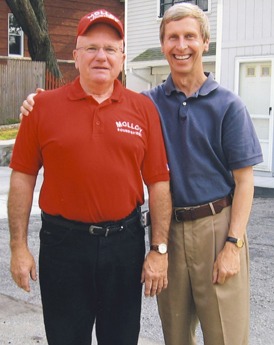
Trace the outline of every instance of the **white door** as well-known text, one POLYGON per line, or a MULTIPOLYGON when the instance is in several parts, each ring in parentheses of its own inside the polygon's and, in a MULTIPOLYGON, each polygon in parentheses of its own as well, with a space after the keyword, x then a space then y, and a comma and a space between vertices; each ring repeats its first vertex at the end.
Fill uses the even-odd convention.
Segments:
POLYGON ((271 61, 254 61, 240 63, 239 95, 245 103, 252 119, 254 126, 260 142, 264 158, 264 162, 254 167, 255 170, 271 171, 272 157, 273 123, 272 119, 273 117, 273 110, 271 106, 271 74, 272 66, 271 61))

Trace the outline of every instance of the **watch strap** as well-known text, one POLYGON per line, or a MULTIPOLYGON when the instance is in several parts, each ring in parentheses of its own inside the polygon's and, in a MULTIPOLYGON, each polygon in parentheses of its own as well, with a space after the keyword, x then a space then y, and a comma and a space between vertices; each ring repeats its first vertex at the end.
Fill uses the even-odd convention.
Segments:
POLYGON ((156 245, 152 245, 150 246, 150 250, 153 250, 161 254, 166 254, 167 252, 167 245, 163 243, 162 244, 156 245))
POLYGON ((244 241, 241 239, 228 236, 226 240, 227 241, 235 244, 238 248, 242 248, 244 244, 244 241))

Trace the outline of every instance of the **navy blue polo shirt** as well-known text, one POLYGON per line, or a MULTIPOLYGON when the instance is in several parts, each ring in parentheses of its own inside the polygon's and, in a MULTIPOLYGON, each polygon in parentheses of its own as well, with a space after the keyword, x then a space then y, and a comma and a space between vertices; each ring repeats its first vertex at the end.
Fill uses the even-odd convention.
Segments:
POLYGON ((251 120, 245 105, 237 95, 218 84, 214 79, 212 73, 206 73, 207 79, 198 91, 187 98, 184 93, 175 88, 171 76, 162 84, 153 89, 142 92, 154 102, 160 115, 171 175, 171 188, 174 207, 181 207, 201 205, 224 197, 233 192, 235 186, 232 171, 237 169, 254 165, 263 161, 260 145, 251 120))

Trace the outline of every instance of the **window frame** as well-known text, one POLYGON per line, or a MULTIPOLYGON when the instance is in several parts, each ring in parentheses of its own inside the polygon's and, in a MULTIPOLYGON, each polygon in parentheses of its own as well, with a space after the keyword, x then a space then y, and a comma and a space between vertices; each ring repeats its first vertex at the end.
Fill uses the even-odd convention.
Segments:
MULTIPOLYGON (((165 0, 158 0, 158 7, 157 5, 158 11, 158 19, 162 19, 163 15, 161 17, 161 4, 162 6, 161 2, 165 0)), ((211 0, 207 0, 208 4, 208 10, 203 12, 207 13, 210 13, 211 11, 211 0)), ((171 6, 175 4, 177 4, 173 2, 177 0, 168 0, 168 4, 171 3, 171 6)), ((182 0, 181 2, 190 2, 190 0, 189 1, 185 0, 187 1, 182 0)), ((195 2, 200 1, 198 0, 194 0, 195 2)))
POLYGON ((24 55, 24 33, 21 27, 18 26, 19 30, 18 33, 11 33, 10 30, 10 17, 12 16, 15 18, 13 13, 8 13, 8 56, 11 57, 23 57, 24 55), (11 53, 10 50, 10 37, 20 37, 20 52, 19 54, 11 53))

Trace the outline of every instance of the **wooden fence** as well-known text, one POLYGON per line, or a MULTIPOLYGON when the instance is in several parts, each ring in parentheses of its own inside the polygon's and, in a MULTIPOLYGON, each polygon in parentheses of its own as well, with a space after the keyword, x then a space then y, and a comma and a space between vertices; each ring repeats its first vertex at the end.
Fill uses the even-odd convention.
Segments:
POLYGON ((45 88, 45 62, 38 62, 22 60, 7 60, 6 64, 1 64, 0 67, 0 124, 6 124, 9 120, 18 119, 21 104, 28 94, 35 91, 37 87, 45 88))
POLYGON ((57 88, 70 82, 69 80, 61 79, 55 77, 46 68, 45 62, 40 62, 21 60, 8 60, 5 65, 0 65, 0 125, 17 120, 20 112, 20 106, 28 94, 35 91, 37 87, 48 90, 57 88))

